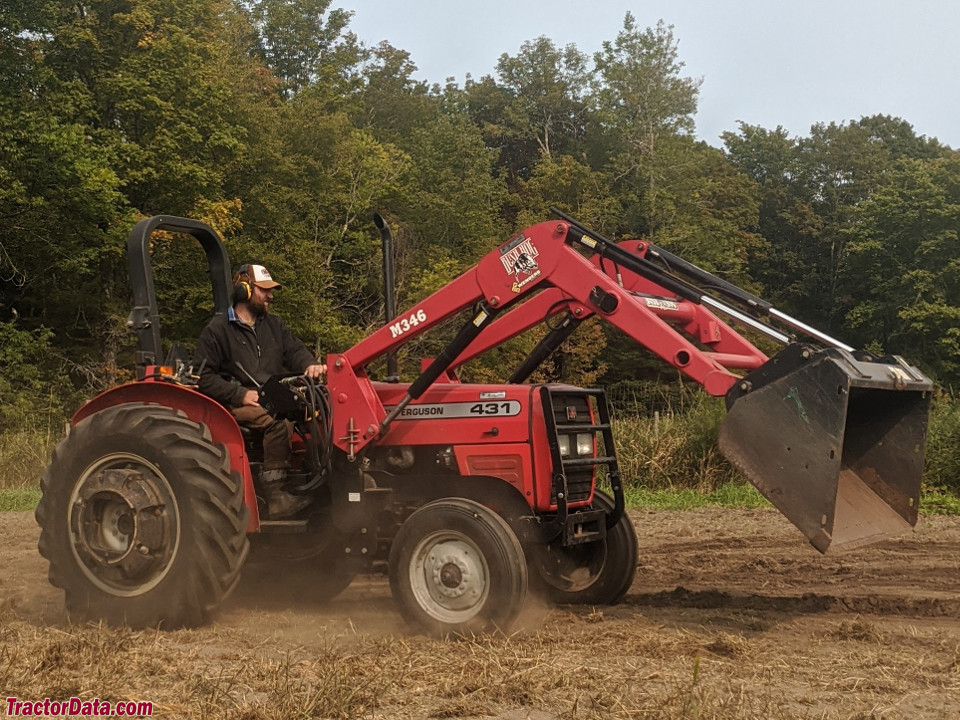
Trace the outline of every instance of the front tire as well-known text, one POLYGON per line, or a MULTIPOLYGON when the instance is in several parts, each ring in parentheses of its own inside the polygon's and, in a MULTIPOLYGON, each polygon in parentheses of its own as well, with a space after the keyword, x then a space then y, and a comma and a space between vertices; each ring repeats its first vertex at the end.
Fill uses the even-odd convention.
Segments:
MULTIPOLYGON (((603 540, 565 548, 556 542, 535 549, 530 553, 536 566, 532 569, 539 591, 551 602, 563 604, 613 605, 620 600, 632 584, 637 569, 638 547, 635 529, 625 511, 617 524, 608 530, 603 540)), ((598 490, 594 494, 594 507, 611 512, 615 506, 613 499, 598 490)))
POLYGON ((430 502, 413 513, 399 529, 391 549, 389 567, 391 590, 401 613, 408 622, 431 634, 439 636, 474 634, 498 629, 506 631, 521 610, 527 592, 527 570, 522 548, 513 531, 501 517, 479 503, 464 498, 449 498, 430 502))
POLYGON ((78 423, 56 448, 41 481, 42 497, 35 514, 41 529, 39 551, 49 562, 49 582, 65 591, 67 610, 84 618, 137 627, 178 627, 204 624, 235 586, 249 548, 246 530, 249 518, 241 484, 232 476, 227 449, 212 442, 208 428, 167 407, 128 402, 96 413, 78 423))

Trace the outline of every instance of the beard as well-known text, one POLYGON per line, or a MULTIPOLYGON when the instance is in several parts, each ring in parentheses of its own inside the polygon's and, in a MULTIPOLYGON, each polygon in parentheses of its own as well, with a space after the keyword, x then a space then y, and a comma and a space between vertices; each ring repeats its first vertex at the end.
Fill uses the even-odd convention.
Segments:
POLYGON ((268 305, 261 296, 255 293, 247 302, 248 308, 255 317, 264 317, 268 312, 268 305))

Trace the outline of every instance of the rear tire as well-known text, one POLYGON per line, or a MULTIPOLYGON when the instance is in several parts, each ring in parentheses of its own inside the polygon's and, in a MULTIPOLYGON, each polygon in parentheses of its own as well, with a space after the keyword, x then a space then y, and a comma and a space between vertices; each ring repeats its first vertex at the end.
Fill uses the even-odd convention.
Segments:
POLYGON ((227 449, 212 442, 208 429, 175 410, 163 406, 129 403, 102 410, 79 422, 56 448, 41 481, 42 497, 35 514, 41 529, 39 551, 49 562, 49 580, 56 587, 64 588, 67 610, 84 618, 137 627, 178 627, 204 624, 236 585, 249 548, 246 532, 249 518, 241 484, 232 477, 227 449))
MULTIPOLYGON (((563 547, 557 542, 536 548, 530 553, 536 566, 530 570, 536 581, 536 589, 552 602, 562 604, 610 605, 619 601, 631 586, 637 570, 638 548, 635 530, 625 511, 617 524, 608 530, 604 540, 571 547, 563 547)), ((615 506, 613 499, 605 493, 595 490, 593 506, 611 512, 615 506)))
POLYGON ((527 570, 522 548, 513 531, 499 515, 470 499, 449 498, 431 502, 418 509, 401 526, 394 540, 389 559, 389 573, 392 593, 402 615, 410 623, 433 635, 469 634, 508 629, 522 608, 527 589, 527 570))

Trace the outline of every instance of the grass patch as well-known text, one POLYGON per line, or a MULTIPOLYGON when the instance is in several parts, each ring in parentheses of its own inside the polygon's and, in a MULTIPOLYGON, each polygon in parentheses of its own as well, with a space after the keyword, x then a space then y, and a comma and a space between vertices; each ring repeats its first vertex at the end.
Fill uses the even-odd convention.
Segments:
POLYGON ((922 514, 933 515, 960 515, 960 498, 957 494, 943 488, 936 487, 932 488, 924 488, 920 496, 919 511, 922 514))
POLYGON ((19 511, 33 510, 39 502, 41 495, 39 487, 22 487, 20 488, 10 488, 0 489, 0 512, 19 511))
MULTIPOLYGON (((719 487, 711 491, 701 491, 691 488, 673 488, 651 489, 626 485, 624 489, 627 508, 645 510, 692 510, 710 507, 753 509, 773 508, 772 504, 752 485, 730 483, 719 487)), ((919 510, 921 515, 960 515, 960 496, 944 488, 924 488, 921 493, 919 510)))
POLYGON ((692 488, 673 488, 651 489, 636 487, 625 487, 626 504, 633 509, 673 510, 689 510, 708 507, 749 508, 771 508, 772 506, 756 489, 749 485, 728 483, 706 493, 692 488))

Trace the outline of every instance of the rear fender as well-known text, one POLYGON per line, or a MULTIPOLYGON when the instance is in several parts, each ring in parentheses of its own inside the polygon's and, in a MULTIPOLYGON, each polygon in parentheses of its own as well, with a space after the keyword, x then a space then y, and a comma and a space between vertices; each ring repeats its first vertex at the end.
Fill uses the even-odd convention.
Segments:
POLYGON ((259 531, 259 517, 253 481, 241 431, 235 419, 223 406, 205 395, 186 387, 170 383, 148 379, 111 388, 88 401, 72 417, 71 424, 74 425, 91 415, 118 405, 128 403, 156 404, 180 410, 191 420, 208 426, 213 442, 224 445, 230 457, 230 466, 233 473, 239 476, 244 488, 244 500, 250 511, 249 533, 259 531))

